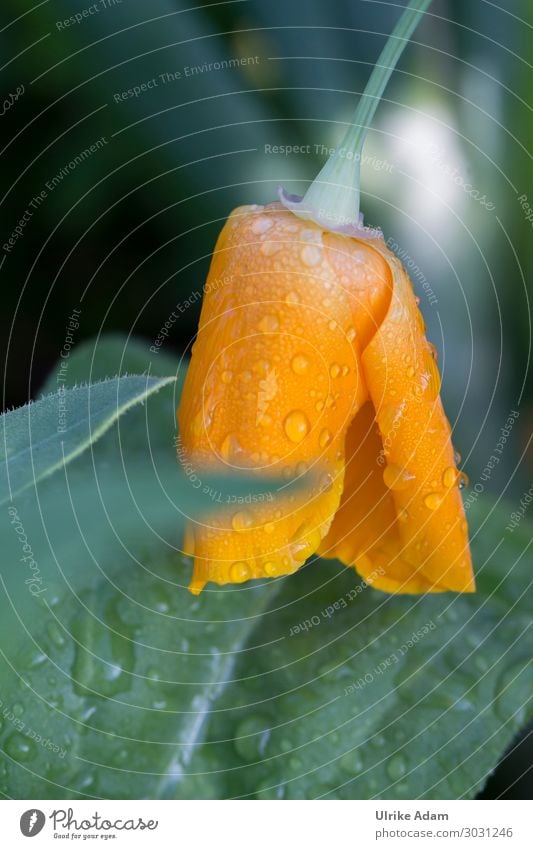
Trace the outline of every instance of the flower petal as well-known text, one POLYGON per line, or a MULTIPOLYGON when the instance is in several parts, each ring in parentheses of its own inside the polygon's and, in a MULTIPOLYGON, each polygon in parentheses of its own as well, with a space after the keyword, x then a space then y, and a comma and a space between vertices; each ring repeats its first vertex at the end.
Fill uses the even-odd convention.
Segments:
MULTIPOLYGON (((340 510, 321 548, 335 550, 343 561, 356 567, 361 574, 367 575, 385 567, 385 574, 372 582, 378 588, 412 592, 431 590, 474 591, 474 583, 464 510, 458 484, 461 478, 455 464, 450 427, 440 400, 440 378, 433 351, 425 337, 423 319, 417 305, 409 278, 398 260, 382 242, 374 242, 373 247, 388 263, 393 284, 386 314, 362 352, 363 370, 379 431, 370 425, 371 412, 357 418, 348 434, 348 472, 340 510), (362 489, 365 514, 361 515, 361 505, 354 510, 357 489, 362 489), (356 440, 364 440, 366 448, 359 452, 356 440), (370 474, 370 483, 362 484, 365 473, 370 474), (368 435, 360 432, 366 426, 368 435), (370 530, 368 538, 362 532, 370 530)), ((344 262, 338 261, 338 273, 345 271, 344 262)))
POLYGON ((233 211, 218 240, 208 278, 199 329, 179 411, 180 436, 186 457, 201 481, 202 469, 252 472, 264 477, 266 491, 269 479, 291 479, 308 471, 310 485, 277 492, 273 499, 255 500, 243 505, 214 504, 200 522, 190 522, 187 534, 188 551, 196 557, 192 590, 198 592, 207 581, 221 583, 291 573, 315 552, 339 505, 343 484, 345 435, 353 415, 368 397, 362 376, 360 354, 353 325, 351 301, 326 258, 321 227, 299 220, 276 204, 267 207, 243 207, 233 211))

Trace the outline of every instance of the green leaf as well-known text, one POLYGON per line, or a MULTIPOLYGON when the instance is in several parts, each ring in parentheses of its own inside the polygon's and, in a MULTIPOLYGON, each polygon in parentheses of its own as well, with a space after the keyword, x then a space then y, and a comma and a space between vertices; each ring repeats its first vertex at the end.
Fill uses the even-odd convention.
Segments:
POLYGON ((155 378, 144 376, 128 376, 70 389, 65 389, 2 415, 3 444, 0 448, 0 505, 12 501, 15 496, 40 480, 50 475, 73 460, 93 444, 116 422, 119 417, 154 393, 175 380, 171 377, 155 378))
POLYGON ((510 534, 508 511, 480 501, 470 516, 479 591, 473 595, 390 596, 365 587, 355 573, 334 562, 312 561, 292 577, 222 588, 209 585, 197 599, 187 592, 192 565, 180 552, 182 522, 193 501, 174 460, 173 422, 150 414, 164 393, 129 414, 127 434, 114 427, 94 447, 57 474, 25 493, 3 518, 2 537, 0 653, 0 791, 11 798, 424 798, 428 799, 474 797, 519 728, 532 716, 528 672, 532 650, 526 635, 532 621, 525 596, 530 584, 529 548, 533 532, 526 519, 510 534), (35 563, 23 560, 21 529, 35 563))

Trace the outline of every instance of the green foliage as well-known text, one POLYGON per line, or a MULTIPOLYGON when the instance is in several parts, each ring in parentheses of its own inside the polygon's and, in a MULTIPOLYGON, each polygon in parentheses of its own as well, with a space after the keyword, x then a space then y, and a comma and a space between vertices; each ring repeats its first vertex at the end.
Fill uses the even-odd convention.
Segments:
POLYGON ((131 375, 68 389, 64 388, 33 403, 7 412, 0 417, 3 439, 0 449, 0 505, 6 503, 33 484, 65 466, 93 444, 126 412, 166 385, 174 381, 174 377, 156 378, 131 375))
MULTIPOLYGON (((532 535, 525 521, 511 534, 502 532, 508 520, 505 510, 484 503, 471 521, 479 589, 476 595, 389 596, 364 587, 355 573, 334 562, 313 561, 292 577, 225 588, 210 586, 196 599, 187 592, 192 563, 179 553, 181 524, 193 496, 174 459, 173 394, 166 389, 135 409, 65 469, 20 496, 4 515, 2 577, 4 614, 0 623, 0 743, 6 756, 0 764, 0 791, 12 798, 312 798, 456 798, 476 795, 514 734, 530 715, 525 632, 531 621, 524 598, 530 572, 524 552, 532 535), (16 521, 22 527, 39 573, 23 561, 16 521)), ((100 369, 120 372, 130 368, 127 351, 121 363, 115 358, 125 342, 99 343, 100 369)), ((78 379, 87 379, 91 359, 88 347, 74 355, 78 379)), ((142 350, 133 343, 137 369, 142 368, 142 350)))

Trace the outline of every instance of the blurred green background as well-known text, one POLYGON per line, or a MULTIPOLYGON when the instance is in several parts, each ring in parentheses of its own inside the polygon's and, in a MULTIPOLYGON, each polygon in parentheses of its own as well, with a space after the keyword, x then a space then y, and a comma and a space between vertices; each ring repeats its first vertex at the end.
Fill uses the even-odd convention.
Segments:
MULTIPOLYGON (((2 60, 0 254, 3 301, 1 338, 5 356, 4 408, 35 397, 66 343, 68 318, 78 309, 72 343, 116 330, 144 338, 149 347, 176 306, 201 289, 217 234, 233 206, 274 200, 279 183, 301 195, 324 161, 325 150, 338 142, 375 60, 403 5, 379 0, 268 0, 234 0, 189 8, 175 0, 101 0, 86 2, 4 0, 0 14, 2 60), (273 152, 272 147, 290 145, 300 150, 273 152)), ((446 408, 472 485, 479 482, 511 410, 520 411, 500 464, 482 484, 485 492, 517 499, 531 483, 531 409, 529 276, 531 267, 533 212, 532 160, 528 147, 532 126, 531 34, 533 9, 529 0, 508 0, 503 8, 486 0, 435 0, 390 84, 365 148, 362 207, 368 222, 379 224, 411 267, 431 339, 439 351, 446 408)), ((192 297, 163 346, 168 353, 185 351, 195 334, 200 300, 192 297)))

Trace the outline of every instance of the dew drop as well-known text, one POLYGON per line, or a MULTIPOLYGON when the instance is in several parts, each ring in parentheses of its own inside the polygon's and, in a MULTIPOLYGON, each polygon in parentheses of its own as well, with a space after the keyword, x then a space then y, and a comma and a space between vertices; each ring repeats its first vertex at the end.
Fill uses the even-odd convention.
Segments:
POLYGON ((321 262, 322 256, 322 251, 318 246, 311 244, 304 246, 300 254, 302 262, 309 267, 315 266, 321 262))
POLYGON ((389 759, 387 766, 387 773, 392 780, 397 781, 405 775, 407 771, 407 765, 404 756, 401 754, 395 754, 389 759))
POLYGON ((281 565, 273 561, 267 561, 263 566, 264 571, 266 575, 270 577, 274 577, 278 575, 281 571, 281 565))
POLYGON ((273 314, 268 314, 262 318, 258 325, 259 329, 263 332, 276 332, 279 328, 279 321, 277 316, 273 314))
POLYGON ((247 581, 251 577, 251 573, 249 567, 245 562, 240 561, 232 564, 230 568, 230 576, 231 580, 235 583, 239 583, 247 581))
POLYGON ((378 412, 378 419, 380 430, 385 436, 389 436, 395 429, 397 427, 396 422, 398 421, 402 411, 397 406, 391 405, 386 405, 378 412))
POLYGON ((415 370, 413 366, 409 366, 406 372, 406 373, 409 378, 411 378, 414 376, 415 372, 415 370))
POLYGON ((270 241, 266 241, 261 245, 260 252, 265 256, 271 256, 275 254, 281 250, 282 244, 279 242, 270 241))
POLYGON ((225 438, 221 445, 220 449, 221 455, 225 460, 230 461, 234 460, 242 453, 242 449, 236 435, 230 433, 225 438))
POLYGON ((5 742, 5 750, 8 755, 16 761, 22 763, 32 760, 35 755, 35 744, 27 737, 15 731, 5 742))
POLYGON ((333 331, 337 328, 337 322, 334 320, 330 320, 328 324, 328 328, 333 331))
POLYGON ((346 332, 346 337, 349 342, 350 340, 350 342, 354 340, 356 336, 356 332, 354 328, 353 327, 349 327, 346 332))
POLYGON ((463 472, 462 471, 459 475, 459 480, 458 485, 460 490, 464 489, 468 484, 469 483, 469 479, 467 475, 463 472))
POLYGON ((64 635, 60 627, 56 622, 52 620, 47 626, 47 633, 50 639, 54 645, 58 648, 63 648, 66 644, 66 640, 64 635))
POLYGON ((299 304, 300 302, 300 297, 298 293, 296 292, 290 292, 286 295, 285 299, 286 303, 291 304, 299 304))
POLYGON ((330 443, 331 439, 331 433, 326 429, 321 431, 319 438, 319 444, 321 448, 325 447, 330 443))
POLYGON ((246 511, 238 511, 232 518, 232 526, 234 530, 238 532, 247 530, 252 526, 253 522, 253 518, 250 512, 246 511))
POLYGON ((350 774, 354 774, 360 772, 363 768, 363 760, 358 750, 345 753, 340 760, 339 765, 344 771, 350 774))
POLYGON ((290 441, 297 443, 301 442, 307 434, 309 429, 309 423, 305 413, 299 410, 295 410, 288 414, 284 421, 284 429, 286 434, 290 441))
POLYGON ((224 370, 221 375, 221 379, 224 384, 228 384, 232 381, 233 375, 233 373, 229 370, 224 370))
POLYGON ((442 476, 442 480, 443 486, 449 489, 455 486, 458 476, 456 469, 450 466, 445 469, 442 476))
POLYGON ((423 354, 422 388, 429 396, 434 401, 440 393, 441 379, 437 364, 429 351, 425 350, 423 354))
POLYGON ((325 492, 329 491, 333 484, 333 479, 331 475, 327 473, 323 473, 320 478, 319 485, 320 491, 325 492))
POLYGON ((388 464, 383 471, 383 479, 386 486, 390 489, 396 491, 401 491, 407 488, 412 480, 414 480, 414 476, 410 474, 407 470, 394 464, 388 464))
POLYGON ((442 501, 442 495, 436 492, 432 492, 424 498, 424 503, 427 508, 431 510, 435 510, 441 505, 442 501))
POLYGON ((297 354, 292 358, 291 363, 291 368, 295 374, 302 375, 306 373, 310 365, 309 361, 305 355, 301 354, 297 354))
POLYGON ((237 727, 234 738, 234 746, 239 756, 244 760, 248 762, 252 762, 260 758, 264 755, 271 732, 271 730, 268 726, 268 720, 260 715, 245 718, 237 727))
POLYGON ((275 525, 273 522, 269 522, 264 525, 264 529, 267 534, 272 534, 275 530, 275 525))
POLYGON ((454 461, 456 465, 460 464, 462 460, 461 454, 459 452, 455 451, 454 454, 454 461))
POLYGON ((251 227, 252 232, 257 235, 263 234, 269 230, 273 226, 271 220, 265 216, 261 216, 255 219, 251 227))
POLYGON ((330 367, 330 374, 332 378, 337 378, 341 372, 341 368, 339 364, 335 363, 333 363, 330 367))

